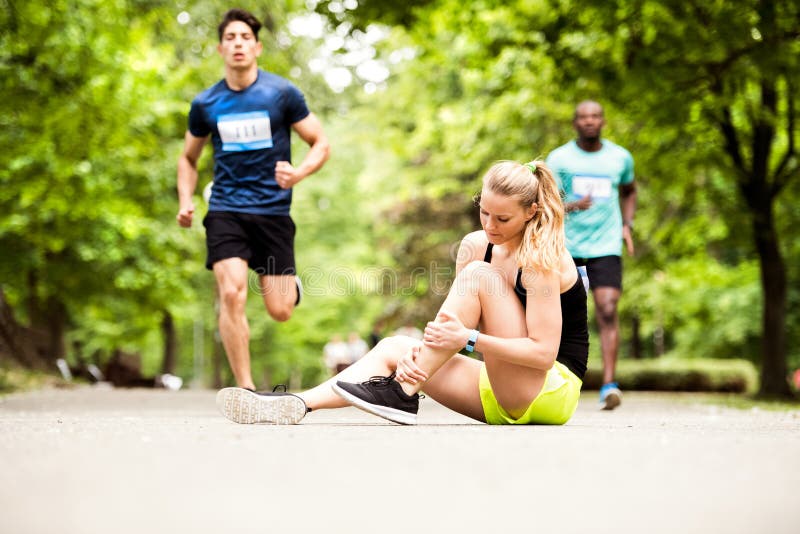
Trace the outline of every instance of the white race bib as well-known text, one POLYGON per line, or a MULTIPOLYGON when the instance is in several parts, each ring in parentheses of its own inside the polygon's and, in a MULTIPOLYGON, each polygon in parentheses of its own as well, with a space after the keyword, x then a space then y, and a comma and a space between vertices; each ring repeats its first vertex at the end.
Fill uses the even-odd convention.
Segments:
POLYGON ((607 199, 611 198, 612 190, 611 178, 606 176, 585 176, 575 175, 572 180, 572 191, 575 196, 582 197, 588 195, 594 199, 607 199))
POLYGON ((273 147, 269 114, 265 111, 220 115, 217 122, 217 127, 223 144, 222 151, 247 151, 273 147))

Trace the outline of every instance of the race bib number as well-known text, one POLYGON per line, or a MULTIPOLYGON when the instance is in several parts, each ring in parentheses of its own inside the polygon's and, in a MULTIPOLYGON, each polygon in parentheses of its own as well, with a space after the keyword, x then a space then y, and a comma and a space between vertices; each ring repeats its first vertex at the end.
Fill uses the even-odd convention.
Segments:
POLYGON ((604 176, 585 176, 575 175, 572 181, 572 191, 575 196, 582 197, 588 195, 594 199, 609 199, 612 195, 612 185, 610 177, 604 176))
POLYGON ((220 115, 218 119, 217 126, 222 143, 222 151, 246 151, 267 148, 271 148, 273 144, 269 114, 265 111, 220 115))

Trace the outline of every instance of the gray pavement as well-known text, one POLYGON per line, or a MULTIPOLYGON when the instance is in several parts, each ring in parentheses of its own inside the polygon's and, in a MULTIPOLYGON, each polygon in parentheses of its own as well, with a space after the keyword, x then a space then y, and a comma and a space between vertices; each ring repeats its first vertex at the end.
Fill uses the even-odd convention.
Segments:
POLYGON ((800 411, 737 410, 689 402, 685 396, 626 393, 622 407, 614 412, 598 412, 594 393, 585 394, 576 416, 564 427, 489 427, 452 413, 428 399, 422 401, 418 427, 402 427, 353 409, 313 412, 298 426, 234 425, 217 414, 212 391, 115 390, 82 387, 63 390, 47 390, 0 397, 0 533, 296 533, 424 532, 693 533, 800 533, 800 411))

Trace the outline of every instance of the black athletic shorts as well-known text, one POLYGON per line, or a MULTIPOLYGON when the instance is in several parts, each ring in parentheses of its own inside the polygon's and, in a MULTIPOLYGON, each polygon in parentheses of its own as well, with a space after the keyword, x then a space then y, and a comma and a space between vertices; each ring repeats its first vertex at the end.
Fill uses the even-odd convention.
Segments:
POLYGON ((236 257, 246 260, 250 268, 260 275, 296 275, 294 252, 294 238, 296 230, 294 222, 289 215, 260 215, 247 213, 212 211, 207 214, 203 221, 206 231, 207 255, 206 268, 212 270, 215 262, 225 259, 236 257))
POLYGON ((594 258, 573 258, 577 266, 586 266, 589 283, 591 290, 600 287, 613 287, 622 290, 622 265, 620 256, 611 255, 594 258))

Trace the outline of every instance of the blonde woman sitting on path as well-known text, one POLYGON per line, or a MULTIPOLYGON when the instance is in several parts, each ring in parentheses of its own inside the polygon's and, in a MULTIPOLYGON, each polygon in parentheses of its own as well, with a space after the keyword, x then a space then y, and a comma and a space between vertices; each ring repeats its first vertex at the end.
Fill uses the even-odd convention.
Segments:
POLYGON ((492 166, 484 176, 479 202, 482 230, 464 236, 458 253, 456 278, 436 318, 426 325, 423 341, 401 336, 387 337, 358 362, 322 384, 298 394, 282 393, 261 394, 239 388, 222 389, 216 399, 223 415, 238 423, 296 424, 308 411, 353 406, 398 423, 415 425, 421 391, 456 412, 490 424, 565 424, 576 410, 588 356, 586 292, 574 262, 565 247, 563 205, 556 182, 543 162, 536 161, 523 165, 505 160, 492 166), (482 352, 484 362, 457 353, 463 349, 482 352))

